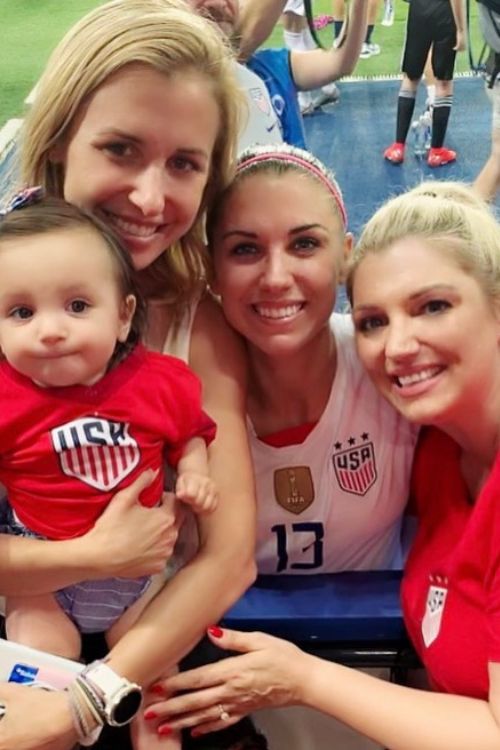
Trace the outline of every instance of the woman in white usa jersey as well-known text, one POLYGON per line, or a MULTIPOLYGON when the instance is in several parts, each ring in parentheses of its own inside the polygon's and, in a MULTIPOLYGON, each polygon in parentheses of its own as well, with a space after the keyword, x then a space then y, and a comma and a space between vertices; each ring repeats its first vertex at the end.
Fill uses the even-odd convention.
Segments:
POLYGON ((345 257, 351 246, 351 236, 346 233, 346 213, 339 187, 320 162, 307 153, 286 145, 250 148, 241 156, 236 177, 208 223, 215 268, 215 286, 230 324, 247 340, 249 360, 248 426, 257 484, 258 510, 257 562, 260 573, 308 574, 367 569, 402 568, 401 519, 406 502, 416 431, 379 395, 362 368, 355 351, 351 316, 332 313, 345 257))

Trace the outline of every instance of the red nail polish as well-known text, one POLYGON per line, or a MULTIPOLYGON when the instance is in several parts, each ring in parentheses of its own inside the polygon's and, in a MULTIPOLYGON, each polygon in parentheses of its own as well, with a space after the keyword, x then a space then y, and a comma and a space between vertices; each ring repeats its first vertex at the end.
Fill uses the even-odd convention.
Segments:
POLYGON ((159 735, 166 736, 172 734, 172 728, 167 725, 160 725, 157 731, 159 735))
POLYGON ((155 711, 147 709, 144 713, 144 719, 146 720, 150 720, 154 719, 158 717, 158 715, 155 711))
POLYGON ((223 631, 219 626, 215 625, 207 627, 207 632, 211 635, 216 638, 221 638, 223 635, 223 631))
POLYGON ((164 696, 165 696, 165 691, 162 685, 160 684, 154 684, 148 689, 153 693, 157 695, 164 696))

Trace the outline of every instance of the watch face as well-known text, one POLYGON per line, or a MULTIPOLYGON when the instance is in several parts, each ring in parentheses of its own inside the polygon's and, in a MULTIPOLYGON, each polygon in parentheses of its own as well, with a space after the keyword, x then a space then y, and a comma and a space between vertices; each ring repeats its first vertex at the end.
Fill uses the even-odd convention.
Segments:
POLYGON ((141 691, 138 688, 130 691, 127 695, 123 696, 116 705, 113 710, 112 719, 112 723, 117 726, 121 726, 130 722, 136 715, 140 707, 142 699, 141 691))

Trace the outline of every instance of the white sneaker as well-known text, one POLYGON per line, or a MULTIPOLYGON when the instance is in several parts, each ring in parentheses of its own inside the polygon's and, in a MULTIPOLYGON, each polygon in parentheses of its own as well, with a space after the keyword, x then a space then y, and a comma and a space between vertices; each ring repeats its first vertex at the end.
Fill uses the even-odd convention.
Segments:
POLYGON ((314 106, 312 94, 310 91, 301 91, 297 93, 299 108, 302 115, 306 115, 311 114, 314 110, 314 106))
POLYGON ((385 0, 383 17, 381 21, 381 25, 388 27, 392 26, 394 22, 394 6, 392 0, 385 0))
POLYGON ((365 42, 363 42, 360 54, 360 58, 365 59, 371 57, 370 46, 370 45, 365 42))
POLYGON ((315 97, 313 93, 313 100, 314 108, 316 109, 322 106, 330 103, 334 103, 338 101, 340 97, 340 92, 338 88, 334 82, 324 85, 319 91, 315 97))
POLYGON ((380 46, 375 43, 366 44, 368 43, 364 42, 361 49, 360 58, 365 59, 372 57, 370 56, 375 56, 380 54, 381 50, 380 46))

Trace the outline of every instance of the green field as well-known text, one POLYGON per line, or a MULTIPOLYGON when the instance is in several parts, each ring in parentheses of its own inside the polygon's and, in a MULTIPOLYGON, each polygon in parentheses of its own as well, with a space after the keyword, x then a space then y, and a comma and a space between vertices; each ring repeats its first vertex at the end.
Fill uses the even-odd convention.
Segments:
MULTIPOLYGON (((100 4, 103 0, 72 0, 65 2, 61 0, 2 0, 1 16, 2 28, 2 43, 0 47, 0 127, 8 118, 22 116, 24 100, 34 85, 52 49, 69 26, 90 9, 100 4)), ((383 49, 379 56, 359 61, 354 74, 365 77, 385 75, 397 75, 399 67, 406 15, 408 6, 404 0, 396 0, 396 18, 392 27, 377 26, 373 38, 383 49)), ((278 24, 265 46, 283 46, 282 27, 278 24)), ((331 0, 316 0, 314 7, 316 15, 331 13, 331 0)), ((332 26, 328 25, 319 35, 324 45, 330 45, 332 41, 332 26)), ((457 65, 458 72, 469 68, 467 53, 461 53, 457 65)), ((480 46, 473 17, 473 47, 476 57, 480 46)))

